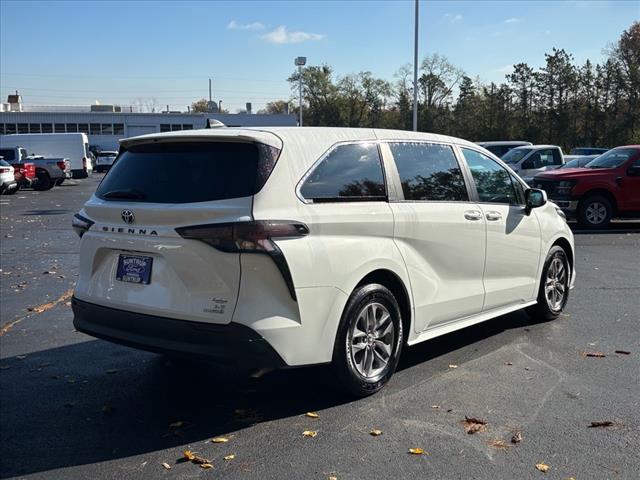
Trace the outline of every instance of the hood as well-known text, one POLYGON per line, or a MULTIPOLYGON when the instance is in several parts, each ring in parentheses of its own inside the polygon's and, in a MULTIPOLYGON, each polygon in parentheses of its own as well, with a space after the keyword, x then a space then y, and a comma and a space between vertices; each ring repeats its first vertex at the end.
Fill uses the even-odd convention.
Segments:
POLYGON ((547 171, 537 174, 535 178, 538 178, 552 180, 561 180, 577 178, 595 177, 605 175, 609 175, 611 171, 616 169, 606 168, 597 168, 593 169, 589 168, 561 168, 563 169, 558 169, 547 171))

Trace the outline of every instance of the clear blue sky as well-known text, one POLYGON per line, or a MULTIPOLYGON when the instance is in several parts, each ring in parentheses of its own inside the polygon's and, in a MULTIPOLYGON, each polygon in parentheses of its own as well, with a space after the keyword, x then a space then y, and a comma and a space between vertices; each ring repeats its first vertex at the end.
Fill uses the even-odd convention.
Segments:
MULTIPOLYGON (((288 98, 290 91, 286 79, 293 70, 293 58, 299 55, 307 56, 310 65, 328 63, 339 75, 366 70, 391 81, 396 70, 413 59, 413 1, 183 2, 174 1, 110 2, 37 2, 0 0, 0 94, 4 102, 8 93, 19 88, 25 103, 45 105, 86 105, 92 102, 129 104, 137 98, 155 97, 159 105, 170 104, 172 109, 185 109, 189 102, 208 95, 208 76, 214 79, 214 97, 233 112, 249 101, 253 102, 255 110, 271 99, 288 98)), ((472 76, 487 81, 502 81, 512 64, 524 61, 536 67, 544 62, 544 53, 555 47, 567 49, 581 64, 588 58, 597 63, 602 57, 602 49, 619 37, 620 33, 640 17, 640 1, 431 1, 421 0, 420 57, 438 51, 472 76)))

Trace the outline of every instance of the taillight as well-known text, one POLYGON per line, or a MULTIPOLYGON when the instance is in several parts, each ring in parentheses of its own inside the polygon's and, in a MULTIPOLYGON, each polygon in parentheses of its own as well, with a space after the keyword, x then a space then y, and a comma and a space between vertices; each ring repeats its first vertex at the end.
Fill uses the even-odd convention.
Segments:
POLYGON ((79 214, 75 214, 72 219, 72 226, 75 232, 81 237, 90 229, 94 222, 86 218, 79 214))
POLYGON ((292 297, 295 301, 296 296, 292 278, 286 261, 280 249, 273 240, 279 238, 295 238, 309 235, 309 228, 301 222, 276 220, 259 220, 255 221, 201 225, 176 228, 176 232, 183 238, 202 241, 221 251, 231 253, 263 253, 270 256, 280 271, 292 297))
POLYGON ((60 169, 64 171, 66 169, 66 165, 65 161, 59 161, 58 160, 57 165, 60 169))
POLYGON ((0 173, 6 173, 10 172, 10 168, 2 167, 0 167, 0 173))
POLYGON ((36 171, 35 164, 31 163, 25 163, 23 169, 21 169, 21 173, 23 173, 25 177, 31 178, 35 178, 36 174, 36 171))
POLYGON ((302 223, 276 220, 261 220, 255 221, 201 225, 176 228, 177 233, 184 238, 201 240, 219 250, 226 252, 243 252, 247 253, 264 252, 270 252, 278 248, 271 240, 275 238, 300 237, 307 235, 309 231, 308 227, 302 223))

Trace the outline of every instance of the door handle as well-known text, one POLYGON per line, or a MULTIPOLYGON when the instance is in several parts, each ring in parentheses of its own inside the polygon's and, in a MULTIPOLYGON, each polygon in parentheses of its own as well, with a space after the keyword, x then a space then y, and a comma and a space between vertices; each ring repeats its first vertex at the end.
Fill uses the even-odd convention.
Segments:
POLYGON ((471 210, 469 211, 465 211, 464 214, 465 219, 475 221, 481 220, 482 216, 481 212, 476 210, 471 210))
POLYGON ((502 215, 499 212, 495 211, 488 211, 487 213, 486 211, 486 216, 487 220, 492 221, 497 221, 502 219, 502 215))

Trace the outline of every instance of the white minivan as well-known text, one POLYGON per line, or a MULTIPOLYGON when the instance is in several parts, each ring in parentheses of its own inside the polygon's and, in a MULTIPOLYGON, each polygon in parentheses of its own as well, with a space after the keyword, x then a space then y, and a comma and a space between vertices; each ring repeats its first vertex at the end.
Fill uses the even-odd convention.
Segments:
POLYGON ((73 178, 85 178, 92 172, 93 168, 89 157, 88 150, 89 144, 87 135, 83 133, 49 133, 45 134, 14 134, 2 136, 1 139, 2 146, 10 147, 24 147, 30 155, 65 158, 70 161, 71 171, 73 178))
POLYGON ((531 189, 495 156, 473 143, 442 135, 373 129, 275 127, 255 129, 224 128, 154 134, 122 140, 118 160, 72 223, 80 237, 80 273, 72 302, 75 329, 93 336, 138 348, 175 355, 193 355, 255 367, 287 367, 331 363, 343 385, 356 396, 378 392, 394 373, 402 348, 520 309, 549 320, 562 312, 574 279, 574 239, 561 211, 539 190, 531 189))

